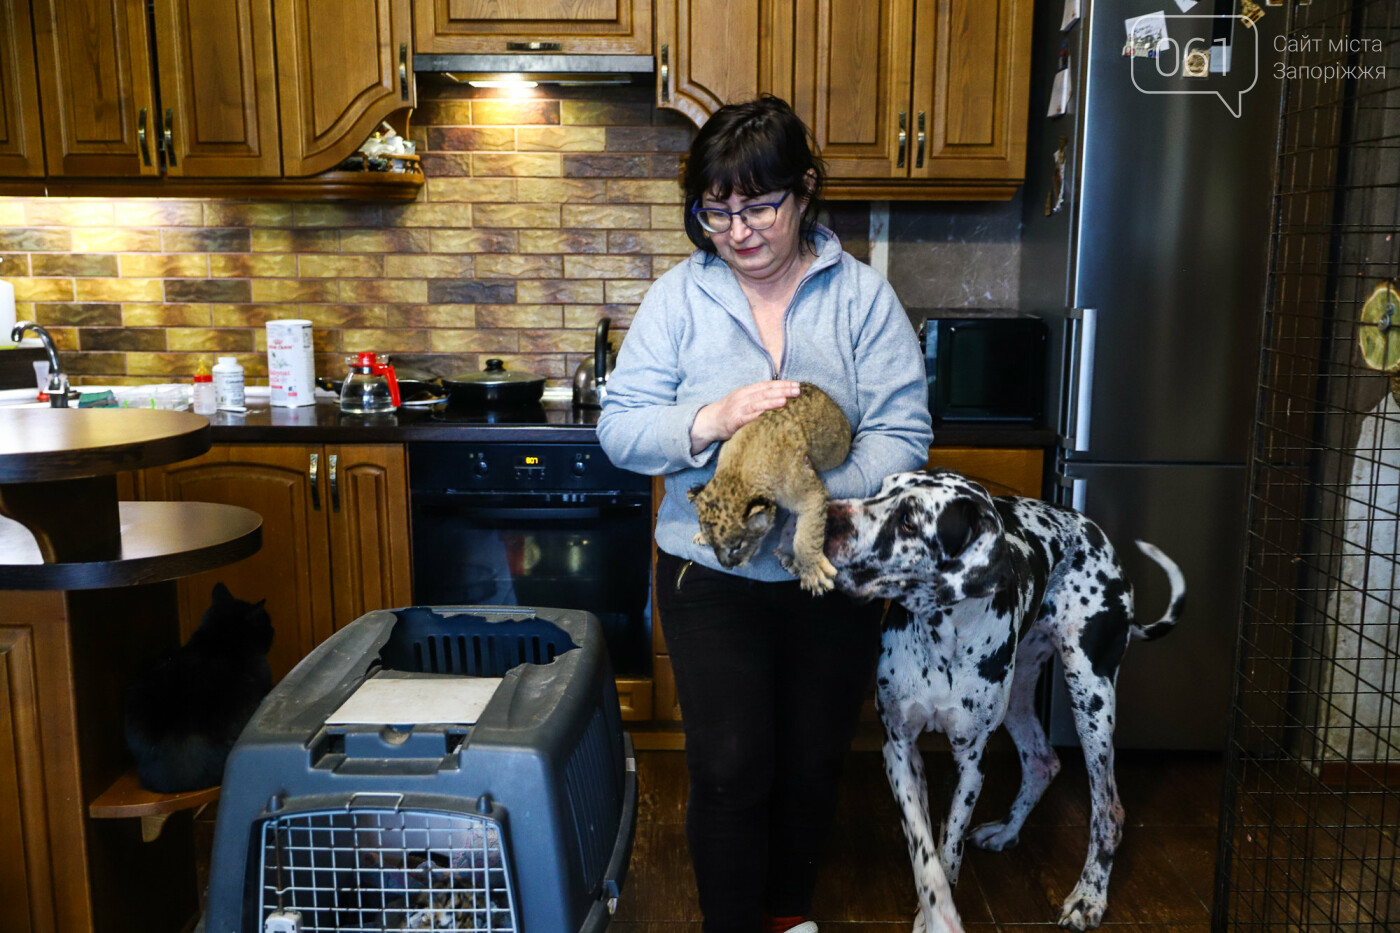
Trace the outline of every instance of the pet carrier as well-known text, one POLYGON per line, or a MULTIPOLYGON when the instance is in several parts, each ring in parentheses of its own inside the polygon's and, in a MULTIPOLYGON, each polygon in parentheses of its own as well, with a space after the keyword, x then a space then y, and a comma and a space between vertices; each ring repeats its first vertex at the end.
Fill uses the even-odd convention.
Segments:
POLYGON ((514 933, 605 928, 625 873, 635 828, 636 780, 630 738, 622 732, 618 699, 599 622, 586 612, 537 608, 418 607, 369 613, 337 632, 294 668, 263 702, 228 758, 216 829, 205 928, 209 933, 259 933, 417 929, 514 933))

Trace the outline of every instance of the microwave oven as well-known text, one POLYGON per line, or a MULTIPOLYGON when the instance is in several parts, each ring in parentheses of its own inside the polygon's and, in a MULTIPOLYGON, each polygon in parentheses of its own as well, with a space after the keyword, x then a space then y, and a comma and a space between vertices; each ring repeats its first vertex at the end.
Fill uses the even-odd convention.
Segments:
POLYGON ((926 318, 919 330, 925 360, 931 413, 934 423, 978 421, 1040 425, 1045 413, 1045 367, 1049 329, 1042 320, 1030 317, 926 318))

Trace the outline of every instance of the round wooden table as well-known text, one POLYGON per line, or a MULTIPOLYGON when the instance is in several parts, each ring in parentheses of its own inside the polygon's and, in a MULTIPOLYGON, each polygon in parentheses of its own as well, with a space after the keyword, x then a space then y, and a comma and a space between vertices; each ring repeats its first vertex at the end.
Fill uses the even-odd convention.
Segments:
POLYGON ((172 579, 231 563, 255 553, 260 546, 261 518, 249 509, 206 503, 118 502, 116 473, 190 459, 210 449, 210 427, 206 417, 183 412, 113 409, 33 409, 0 410, 0 589, 78 589, 110 587, 172 579))

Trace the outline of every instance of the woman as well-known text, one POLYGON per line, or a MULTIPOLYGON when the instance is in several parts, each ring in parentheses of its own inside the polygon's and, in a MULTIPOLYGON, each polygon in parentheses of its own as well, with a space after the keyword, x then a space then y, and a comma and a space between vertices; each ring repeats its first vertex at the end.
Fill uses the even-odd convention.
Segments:
POLYGON ((834 808, 841 766, 871 682, 879 645, 878 604, 859 605, 838 594, 808 596, 772 555, 779 528, 751 562, 726 573, 710 548, 691 540, 700 526, 685 492, 713 475, 717 448, 742 425, 798 394, 799 380, 819 385, 840 405, 855 430, 848 460, 822 476, 833 499, 873 495, 886 475, 923 466, 932 437, 922 359, 912 327, 889 285, 878 273, 844 253, 835 235, 815 223, 824 171, 802 122, 785 102, 767 95, 753 102, 724 106, 706 123, 693 143, 683 171, 687 234, 699 249, 653 284, 639 308, 610 377, 597 432, 607 455, 622 468, 666 477, 666 493, 657 521, 656 606, 671 657, 684 723, 690 784, 687 831, 706 931, 815 931, 806 918, 815 888, 817 867, 834 808))

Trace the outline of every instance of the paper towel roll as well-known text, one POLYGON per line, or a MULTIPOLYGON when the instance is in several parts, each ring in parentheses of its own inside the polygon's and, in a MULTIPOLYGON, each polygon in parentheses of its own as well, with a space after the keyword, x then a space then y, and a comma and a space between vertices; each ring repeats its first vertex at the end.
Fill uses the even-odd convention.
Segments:
POLYGON ((15 295, 13 285, 0 279, 0 345, 9 345, 13 343, 11 339, 11 331, 16 321, 15 295))

